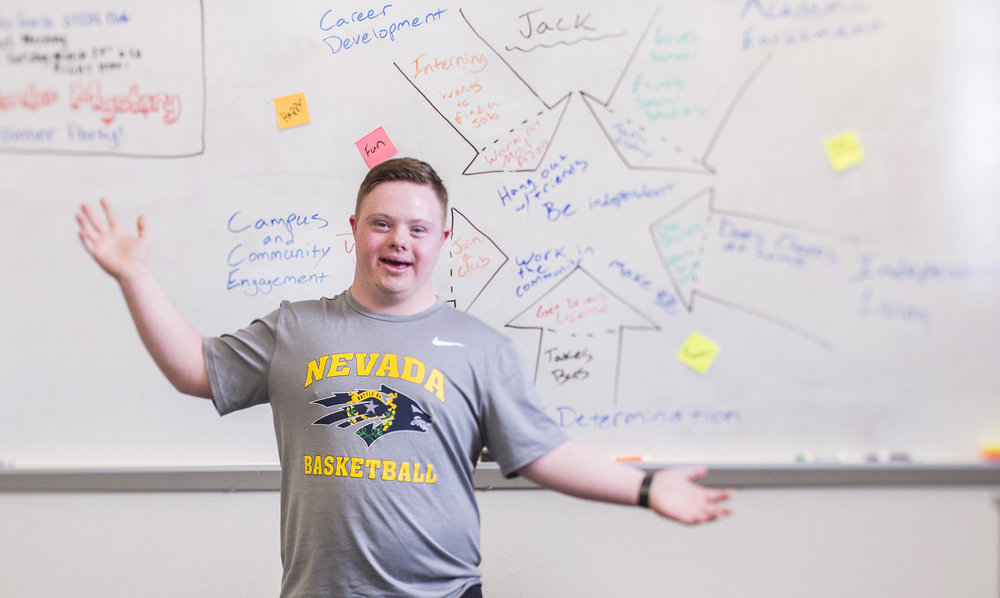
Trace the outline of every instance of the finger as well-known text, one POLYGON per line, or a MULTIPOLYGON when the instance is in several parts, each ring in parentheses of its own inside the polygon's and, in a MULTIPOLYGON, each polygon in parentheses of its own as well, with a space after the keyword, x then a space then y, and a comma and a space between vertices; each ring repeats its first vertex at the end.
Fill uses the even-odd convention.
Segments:
POLYGON ((729 515, 730 513, 729 509, 721 508, 706 508, 701 515, 700 522, 710 522, 729 515))
POLYGON ((77 215, 77 220, 81 227, 91 233, 101 233, 103 230, 103 224, 95 213, 92 207, 88 204, 84 203, 77 215))
POLYGON ((142 239, 146 237, 148 233, 147 225, 146 220, 144 215, 140 215, 137 220, 137 229, 139 238, 142 239))
POLYGON ((722 490, 710 491, 707 496, 707 499, 712 503, 724 501, 730 499, 732 495, 732 491, 727 489, 728 490, 722 490))
POLYGON ((83 217, 78 214, 77 219, 80 225, 78 232, 78 236, 85 249, 92 255, 94 255, 96 251, 98 243, 98 238, 92 227, 88 225, 83 217))
POLYGON ((702 478, 706 476, 708 472, 707 467, 703 466, 693 466, 685 469, 685 477, 690 480, 697 480, 702 478))
POLYGON ((95 223, 82 211, 75 216, 78 224, 78 234, 80 238, 84 243, 88 250, 92 249, 101 233, 97 229, 95 223))
POLYGON ((109 225, 113 229, 118 229, 120 225, 115 211, 111 203, 106 197, 101 197, 100 202, 109 225))
POLYGON ((92 240, 85 231, 81 228, 78 234, 78 236, 86 250, 90 253, 93 253, 94 248, 94 244, 92 240))
POLYGON ((78 233, 82 236, 88 233, 90 226, 85 215, 82 210, 75 215, 75 219, 77 223, 78 227, 78 233))

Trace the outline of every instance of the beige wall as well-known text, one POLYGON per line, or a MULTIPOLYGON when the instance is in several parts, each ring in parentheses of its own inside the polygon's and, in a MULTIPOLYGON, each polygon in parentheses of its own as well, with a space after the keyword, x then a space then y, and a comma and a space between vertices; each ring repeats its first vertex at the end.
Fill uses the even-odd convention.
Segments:
MULTIPOLYGON (((1000 537, 996 503, 1000 488, 923 488, 743 490, 733 502, 738 514, 728 521, 698 529, 662 522, 640 510, 587 503, 539 490, 478 491, 483 519, 484 578, 490 598, 610 596, 746 597, 994 598, 1000 594, 1000 537)), ((180 492, 170 493, 0 493, 0 596, 39 598, 222 596, 275 597, 279 585, 278 492, 180 492)))

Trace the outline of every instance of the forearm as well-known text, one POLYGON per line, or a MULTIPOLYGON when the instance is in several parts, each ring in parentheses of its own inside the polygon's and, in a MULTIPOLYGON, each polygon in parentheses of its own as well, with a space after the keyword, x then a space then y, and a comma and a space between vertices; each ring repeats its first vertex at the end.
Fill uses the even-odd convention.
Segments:
POLYGON ((637 505, 639 487, 645 472, 637 468, 610 460, 600 456, 574 441, 568 441, 541 458, 521 469, 519 473, 526 478, 547 488, 580 498, 622 505, 637 505))
MULTIPOLYGON (((625 505, 639 505, 640 487, 646 474, 642 470, 605 459, 573 442, 567 442, 522 469, 520 473, 529 479, 548 488, 581 498, 625 505)), ((685 524, 695 524, 710 521, 730 514, 730 510, 725 504, 732 494, 727 490, 715 490, 704 487, 694 482, 707 474, 705 467, 682 467, 660 470, 650 477, 651 484, 647 493, 647 506, 660 515, 685 524)))
POLYGON ((211 397, 202 344, 202 336, 179 311, 147 268, 143 267, 117 279, 140 337, 147 350, 161 371, 177 390, 186 394, 207 398, 211 397))

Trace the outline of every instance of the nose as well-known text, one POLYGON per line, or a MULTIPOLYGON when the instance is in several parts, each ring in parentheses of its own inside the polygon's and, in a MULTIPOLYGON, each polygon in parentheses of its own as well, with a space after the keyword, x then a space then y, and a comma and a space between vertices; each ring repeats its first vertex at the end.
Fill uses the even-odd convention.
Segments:
POLYGON ((401 230, 400 228, 396 228, 391 235, 389 241, 390 247, 396 249, 405 249, 407 246, 407 239, 405 231, 401 230))

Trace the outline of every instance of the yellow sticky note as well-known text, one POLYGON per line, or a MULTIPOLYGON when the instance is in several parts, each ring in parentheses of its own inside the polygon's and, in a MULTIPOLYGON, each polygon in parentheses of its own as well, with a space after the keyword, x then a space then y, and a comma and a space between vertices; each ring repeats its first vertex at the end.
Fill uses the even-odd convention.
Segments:
POLYGON ((841 172, 847 169, 865 162, 865 155, 855 131, 846 131, 840 134, 825 140, 824 145, 831 168, 836 172, 841 172))
POLYGON ((297 93, 273 99, 279 129, 283 129, 295 126, 309 123, 310 119, 304 93, 297 93))
POLYGON ((679 360, 699 373, 704 374, 712 364, 721 349, 716 343, 696 331, 690 335, 677 356, 679 360))

